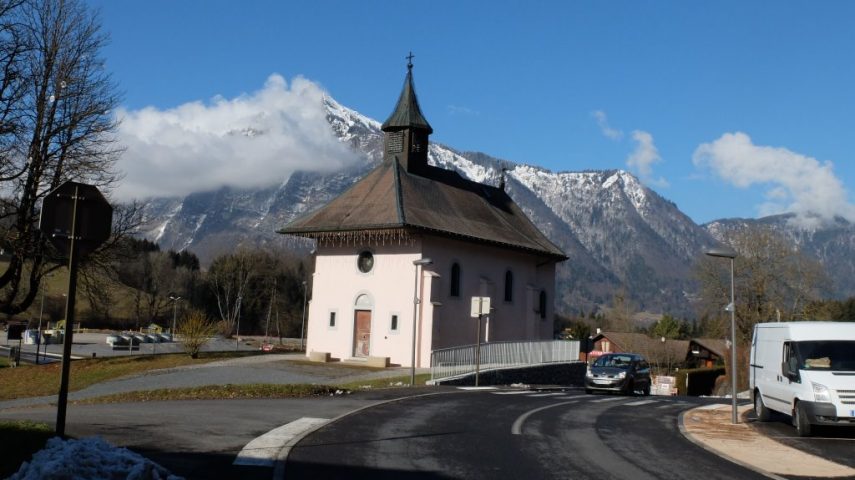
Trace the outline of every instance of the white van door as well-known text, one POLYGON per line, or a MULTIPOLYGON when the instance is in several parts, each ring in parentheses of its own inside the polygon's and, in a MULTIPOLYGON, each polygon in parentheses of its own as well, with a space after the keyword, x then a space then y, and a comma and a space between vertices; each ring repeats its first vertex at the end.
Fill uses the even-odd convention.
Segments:
POLYGON ((798 384, 783 375, 782 371, 781 362, 791 361, 794 353, 789 342, 783 342, 783 344, 777 344, 778 351, 774 352, 774 361, 767 362, 764 367, 770 371, 764 372, 767 380, 766 385, 766 390, 762 392, 764 401, 767 407, 786 414, 790 414, 792 404, 798 384))

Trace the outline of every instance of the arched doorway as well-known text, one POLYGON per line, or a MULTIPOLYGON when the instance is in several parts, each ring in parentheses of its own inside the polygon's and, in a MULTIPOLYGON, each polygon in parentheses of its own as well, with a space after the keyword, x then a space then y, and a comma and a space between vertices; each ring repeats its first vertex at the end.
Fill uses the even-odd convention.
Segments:
POLYGON ((370 344, 373 301, 369 295, 365 294, 360 294, 356 299, 354 309, 354 322, 353 355, 355 357, 362 358, 370 356, 370 344))

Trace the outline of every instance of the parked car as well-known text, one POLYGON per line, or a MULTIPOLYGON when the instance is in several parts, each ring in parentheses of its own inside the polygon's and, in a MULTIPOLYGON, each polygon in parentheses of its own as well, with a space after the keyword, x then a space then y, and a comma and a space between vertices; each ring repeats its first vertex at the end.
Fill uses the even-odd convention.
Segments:
POLYGON ((586 372, 585 385, 586 394, 596 391, 613 392, 624 394, 632 394, 639 391, 642 395, 649 395, 651 387, 650 366, 642 355, 631 353, 613 353, 600 356, 589 366, 586 372))

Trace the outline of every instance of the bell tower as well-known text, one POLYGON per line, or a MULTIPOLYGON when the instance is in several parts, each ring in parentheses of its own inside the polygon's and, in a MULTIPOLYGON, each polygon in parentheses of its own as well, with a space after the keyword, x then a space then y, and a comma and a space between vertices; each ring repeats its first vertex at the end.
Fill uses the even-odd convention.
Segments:
POLYGON ((404 83, 403 89, 393 112, 387 120, 383 123, 381 128, 384 133, 384 161, 391 161, 397 158, 401 165, 410 173, 419 174, 423 173, 427 168, 428 137, 433 130, 423 115, 420 108, 415 91, 412 72, 413 67, 412 60, 413 56, 411 52, 408 56, 407 73, 404 83))

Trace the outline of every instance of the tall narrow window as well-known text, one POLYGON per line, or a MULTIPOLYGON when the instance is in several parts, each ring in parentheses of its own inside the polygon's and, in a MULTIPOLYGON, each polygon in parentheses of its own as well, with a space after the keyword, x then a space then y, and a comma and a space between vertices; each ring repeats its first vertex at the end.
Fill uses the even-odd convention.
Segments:
POLYGON ((504 296, 504 301, 509 302, 513 302, 513 276, 512 271, 508 270, 505 275, 504 296))
POLYGON ((329 327, 335 327, 336 325, 336 312, 330 312, 329 323, 329 327))
POLYGON ((398 329, 398 315, 392 315, 391 317, 391 321, 390 330, 395 331, 399 330, 398 329))
POLYGON ((547 301, 546 294, 545 290, 541 290, 539 296, 539 311, 541 319, 546 319, 546 311, 547 301))
POLYGON ((460 267, 458 263, 454 263, 451 268, 450 291, 450 296, 455 297, 460 297, 460 267))

